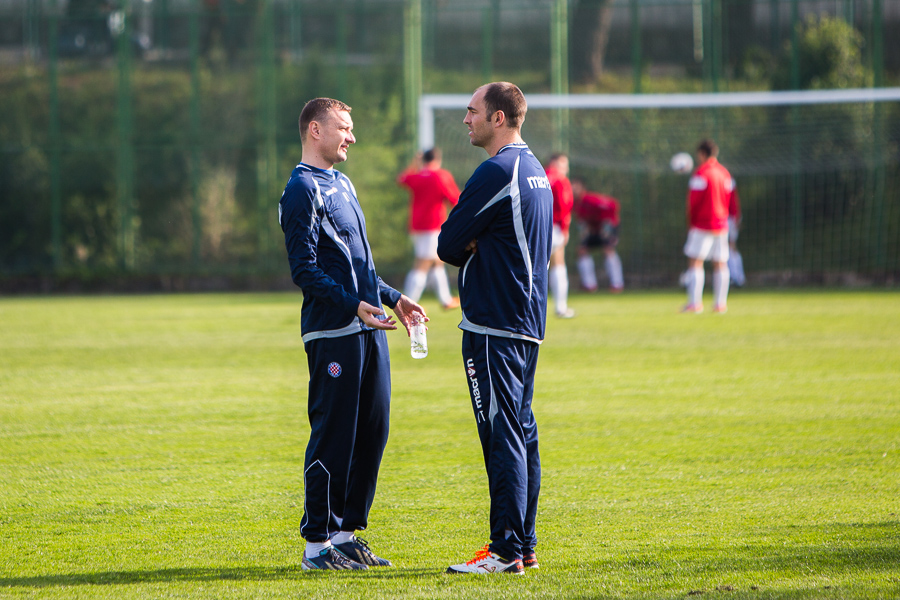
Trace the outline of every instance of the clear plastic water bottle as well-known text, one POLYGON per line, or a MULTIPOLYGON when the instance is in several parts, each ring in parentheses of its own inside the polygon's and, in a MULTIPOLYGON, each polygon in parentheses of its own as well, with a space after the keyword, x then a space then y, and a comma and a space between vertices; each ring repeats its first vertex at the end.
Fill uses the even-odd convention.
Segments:
POLYGON ((415 359, 421 359, 426 357, 428 353, 426 333, 426 326, 419 315, 415 315, 416 322, 411 328, 410 336, 411 344, 411 356, 415 359))

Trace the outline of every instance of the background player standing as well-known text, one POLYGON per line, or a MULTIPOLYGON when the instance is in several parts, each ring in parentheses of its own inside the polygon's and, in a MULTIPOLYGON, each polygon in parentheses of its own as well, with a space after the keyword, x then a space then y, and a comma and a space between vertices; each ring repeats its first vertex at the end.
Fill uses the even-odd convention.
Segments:
POLYGON ((598 289, 598 285, 592 251, 597 248, 602 248, 604 253, 604 265, 609 281, 611 293, 621 293, 624 287, 624 280, 621 260, 616 250, 620 220, 620 204, 618 200, 610 196, 587 191, 582 181, 575 179, 572 183, 575 206, 574 211, 583 229, 582 238, 578 247, 578 259, 577 266, 582 285, 588 291, 593 292, 598 289))
POLYGON ((687 292, 687 302, 681 312, 698 313, 703 311, 702 296, 705 276, 703 262, 710 259, 714 264, 713 287, 715 313, 724 313, 727 309, 727 297, 729 285, 727 223, 729 202, 734 186, 734 181, 729 172, 717 161, 718 147, 712 140, 707 139, 700 142, 696 151, 699 166, 690 179, 687 200, 687 216, 689 230, 684 252, 688 259, 688 267, 685 280, 687 292))
POLYGON ((565 259, 565 251, 569 238, 569 234, 573 204, 573 193, 571 184, 568 178, 569 170, 569 159, 564 153, 554 153, 550 158, 546 168, 546 172, 553 196, 553 225, 551 259, 549 277, 549 286, 555 301, 555 314, 561 318, 571 318, 575 316, 574 311, 568 307, 567 303, 569 284, 565 259))
POLYGON ((554 201, 544 169, 522 140, 520 131, 527 109, 525 98, 517 86, 504 82, 487 84, 476 90, 469 103, 466 119, 471 144, 485 149, 490 158, 480 165, 464 187, 459 203, 441 229, 438 252, 443 261, 461 267, 459 277, 463 336, 462 355, 488 476, 490 497, 490 542, 471 561, 449 567, 450 573, 523 573, 523 567, 537 567, 535 522, 540 485, 540 464, 537 429, 532 408, 535 370, 546 323, 547 266, 550 256, 554 201))
POLYGON ((459 307, 459 300, 451 295, 446 269, 437 254, 437 241, 441 226, 447 217, 447 205, 456 206, 460 192, 451 173, 441 168, 441 153, 439 148, 434 148, 417 155, 405 171, 398 176, 397 182, 410 190, 410 216, 409 227, 414 248, 415 260, 412 270, 408 273, 405 284, 405 294, 417 303, 424 291, 430 278, 434 284, 436 293, 441 304, 446 309, 459 307))
POLYGON ((367 569, 367 565, 388 566, 392 563, 373 554, 364 540, 355 537, 354 531, 366 529, 369 510, 374 498, 378 471, 388 436, 390 392, 390 363, 385 331, 397 329, 394 319, 385 315, 382 303, 392 306, 399 320, 409 331, 412 318, 425 317, 422 307, 385 284, 376 274, 366 234, 365 220, 352 182, 332 166, 346 160, 349 145, 355 143, 349 105, 333 99, 317 98, 306 103, 299 118, 303 160, 293 171, 279 203, 279 220, 284 236, 293 281, 302 289, 301 331, 309 367, 308 411, 311 430, 304 463, 305 502, 300 534, 307 540, 302 569, 367 569))

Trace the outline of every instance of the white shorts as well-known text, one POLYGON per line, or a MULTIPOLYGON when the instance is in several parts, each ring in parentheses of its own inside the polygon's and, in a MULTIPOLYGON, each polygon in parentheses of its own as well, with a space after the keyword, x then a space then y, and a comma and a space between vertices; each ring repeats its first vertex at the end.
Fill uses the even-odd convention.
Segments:
POLYGON ((411 236, 414 248, 414 254, 416 259, 438 259, 437 249, 438 245, 438 239, 440 231, 436 231, 412 233, 411 236))
POLYGON ((717 233, 705 230, 694 228, 690 228, 687 240, 684 247, 684 254, 688 257, 697 260, 720 262, 727 262, 729 254, 728 235, 727 229, 717 233))
POLYGON ((552 229, 551 248, 551 254, 555 252, 558 248, 564 245, 566 241, 566 237, 559 225, 554 224, 552 229))
POLYGON ((734 217, 728 217, 727 221, 728 223, 728 238, 729 242, 734 243, 737 241, 739 233, 738 223, 734 217))

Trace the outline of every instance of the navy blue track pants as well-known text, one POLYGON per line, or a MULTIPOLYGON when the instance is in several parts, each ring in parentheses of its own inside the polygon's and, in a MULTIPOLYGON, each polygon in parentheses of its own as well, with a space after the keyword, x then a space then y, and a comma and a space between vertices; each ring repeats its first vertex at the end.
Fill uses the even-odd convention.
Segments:
POLYGON ((313 340, 305 344, 310 375, 308 413, 311 430, 304 466, 305 505, 300 534, 308 541, 321 543, 339 530, 350 531, 365 529, 375 493, 378 472, 388 437, 390 398, 390 361, 385 331, 377 330, 348 336, 313 340))
POLYGON ((492 551, 507 559, 521 558, 524 552, 534 549, 537 542, 535 526, 541 475, 537 428, 532 409, 533 392, 539 345, 533 342, 479 334, 463 331, 462 350, 468 384, 488 477, 491 502, 490 517, 492 551))

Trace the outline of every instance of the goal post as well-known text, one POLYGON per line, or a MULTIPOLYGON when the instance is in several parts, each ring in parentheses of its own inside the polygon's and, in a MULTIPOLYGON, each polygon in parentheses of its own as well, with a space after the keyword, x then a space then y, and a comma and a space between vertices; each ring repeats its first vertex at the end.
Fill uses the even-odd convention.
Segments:
MULTIPOLYGON (((680 250, 685 236, 684 210, 687 176, 674 173, 668 167, 672 154, 693 151, 700 139, 711 137, 720 145, 720 161, 735 175, 745 217, 739 242, 752 283, 892 281, 900 276, 900 88, 857 89, 693 94, 526 95, 529 109, 522 135, 541 161, 562 147, 569 154, 573 178, 583 179, 590 188, 619 198, 622 204, 621 246, 627 276, 634 284, 664 285, 675 281, 685 262, 680 250)), ((443 149, 444 165, 463 183, 486 155, 470 147, 463 120, 470 94, 422 95, 419 104, 418 144, 423 149, 437 145, 443 149)))

